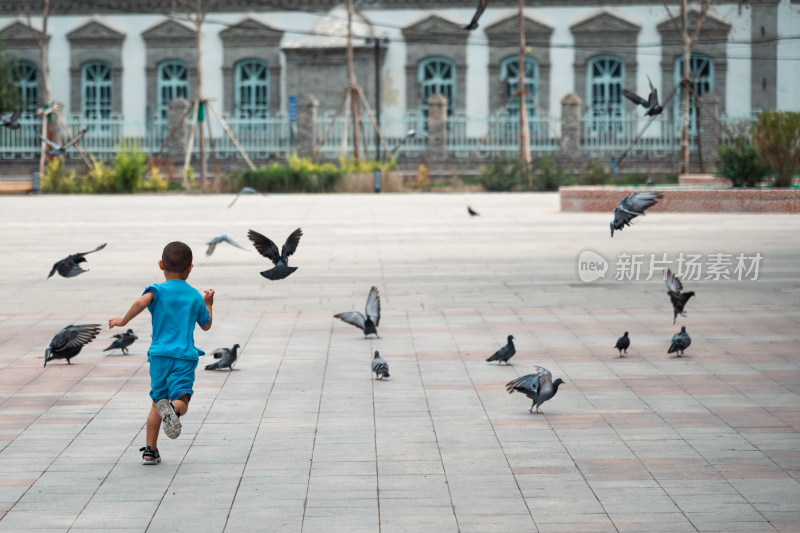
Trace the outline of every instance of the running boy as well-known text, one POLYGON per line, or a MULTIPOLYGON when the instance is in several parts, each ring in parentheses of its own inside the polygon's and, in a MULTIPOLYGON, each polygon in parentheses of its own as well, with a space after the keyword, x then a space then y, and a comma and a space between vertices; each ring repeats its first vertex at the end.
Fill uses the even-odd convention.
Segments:
POLYGON ((184 243, 176 241, 166 245, 158 264, 165 276, 165 282, 148 286, 141 297, 135 301, 124 317, 109 319, 109 327, 123 327, 146 308, 152 313, 152 341, 147 355, 150 366, 151 387, 150 396, 153 402, 147 419, 146 430, 146 446, 139 450, 143 452, 142 464, 148 465, 160 463, 160 456, 157 445, 158 433, 163 420, 164 433, 171 439, 177 438, 181 431, 180 417, 187 413, 199 357, 205 353, 195 347, 193 336, 195 322, 206 332, 211 326, 214 289, 206 290, 203 296, 186 282, 193 267, 191 249, 184 243))

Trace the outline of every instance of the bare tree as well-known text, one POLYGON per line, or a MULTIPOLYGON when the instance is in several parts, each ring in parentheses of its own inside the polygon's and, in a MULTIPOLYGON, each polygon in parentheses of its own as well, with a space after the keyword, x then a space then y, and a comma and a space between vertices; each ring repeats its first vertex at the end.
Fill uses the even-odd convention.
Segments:
MULTIPOLYGON (((51 104, 51 93, 49 81, 48 52, 48 21, 50 9, 50 0, 43 0, 42 9, 42 33, 37 35, 33 28, 31 20, 30 12, 26 11, 27 24, 31 32, 36 38, 39 49, 40 62, 41 94, 41 99, 43 106, 41 133, 42 137, 49 138, 48 131, 49 117, 48 108, 51 104)), ((46 156, 46 145, 43 141, 41 145, 39 165, 39 172, 40 176, 44 174, 45 170, 46 156)))
POLYGON ((526 69, 525 60, 526 42, 524 12, 524 0, 519 0, 518 5, 519 50, 518 55, 518 82, 519 104, 520 150, 520 161, 524 167, 524 172, 525 176, 529 176, 531 163, 530 146, 530 138, 528 126, 527 105, 526 99, 527 95, 525 80, 526 69))

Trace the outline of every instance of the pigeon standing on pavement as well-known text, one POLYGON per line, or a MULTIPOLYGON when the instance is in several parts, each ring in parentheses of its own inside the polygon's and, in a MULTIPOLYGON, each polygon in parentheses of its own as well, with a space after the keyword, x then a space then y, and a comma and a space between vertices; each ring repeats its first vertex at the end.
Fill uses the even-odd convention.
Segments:
POLYGON ((8 128, 12 130, 16 130, 20 128, 20 125, 18 121, 22 111, 21 108, 12 114, 6 113, 0 114, 0 121, 4 127, 8 128))
POLYGON ((529 374, 507 383, 506 388, 510 395, 514 390, 524 394, 533 401, 529 412, 533 412, 534 406, 536 407, 536 413, 540 414, 539 407, 545 402, 554 397, 563 381, 560 377, 553 382, 552 375, 546 368, 536 366, 536 374, 529 374))
POLYGON ((636 104, 643 106, 646 110, 645 116, 649 116, 653 117, 662 113, 663 109, 659 103, 657 90, 653 85, 648 75, 647 77, 650 88, 650 92, 647 100, 632 92, 625 89, 623 89, 623 95, 636 104))
POLYGON ((630 341, 627 330, 623 336, 618 339, 614 348, 619 350, 619 356, 622 357, 623 350, 627 356, 627 349, 630 345, 630 341))
POLYGON ((205 366, 205 370, 216 370, 226 368, 233 370, 232 366, 237 359, 237 352, 240 344, 235 344, 231 349, 225 348, 220 348, 212 352, 211 355, 219 361, 205 366))
POLYGON ((109 347, 103 350, 104 351, 112 350, 116 349, 120 349, 124 355, 128 355, 128 348, 134 341, 138 339, 138 336, 134 334, 133 329, 128 329, 127 332, 114 335, 116 339, 109 347))
POLYGON ((685 326, 681 326, 681 331, 673 336, 670 347, 668 350, 668 353, 676 353, 676 357, 681 357, 685 349, 691 345, 691 339, 687 332, 685 326))
POLYGON ((371 366, 372 372, 376 374, 376 380, 382 380, 385 376, 386 378, 390 377, 389 370, 389 366, 387 362, 380 356, 378 351, 375 351, 373 361, 372 359, 371 366))
POLYGON ((640 215, 644 216, 644 210, 656 204, 658 199, 663 198, 663 194, 659 192, 640 192, 630 194, 621 200, 614 211, 614 218, 610 225, 612 239, 615 230, 622 230, 625 225, 630 226, 630 221, 640 215))
POLYGON ((479 2, 475 13, 469 24, 463 27, 463 29, 468 30, 473 30, 479 28, 478 21, 488 4, 488 0, 479 0, 479 2))
POLYGON ((263 256, 271 260, 276 267, 260 273, 264 277, 271 280, 279 280, 287 277, 294 272, 298 267, 288 267, 288 257, 292 255, 296 250, 303 233, 299 227, 287 238, 283 246, 279 256, 277 247, 273 241, 263 235, 252 230, 248 230, 248 237, 253 243, 258 252, 263 256))
POLYGON ((66 359, 68 364, 71 364, 70 359, 76 355, 81 351, 82 347, 90 342, 100 333, 101 329, 100 324, 85 324, 83 325, 69 325, 55 335, 46 349, 44 365, 46 367, 47 362, 56 359, 66 359))
POLYGON ((675 324, 678 314, 685 317, 686 315, 684 308, 689 299, 695 295, 695 291, 682 292, 683 288, 681 281, 677 276, 673 275, 670 269, 668 269, 667 274, 666 285, 668 290, 667 293, 670 297, 674 313, 674 317, 673 324, 675 324))
POLYGON ((480 214, 474 210, 469 206, 467 206, 467 210, 470 216, 474 217, 475 216, 480 216, 480 214))
POLYGON ((78 143, 83 137, 86 133, 88 129, 82 129, 78 134, 63 145, 59 145, 50 140, 45 138, 38 134, 37 135, 41 140, 52 148, 52 150, 47 151, 47 154, 51 156, 56 156, 64 154, 69 147, 74 145, 78 143))
POLYGON ((232 245, 236 247, 244 250, 245 248, 241 246, 226 235, 223 234, 213 238, 213 239, 206 243, 208 247, 206 251, 206 256, 211 256, 214 252, 217 245, 222 242, 225 242, 232 245))
POLYGON ((504 361, 509 366, 508 360, 516 354, 515 346, 512 339, 514 339, 513 335, 508 335, 507 340, 507 344, 494 353, 493 355, 486 359, 487 362, 498 361, 498 365, 504 361))
POLYGON ((376 329, 379 324, 381 309, 379 293, 377 288, 374 285, 370 290, 366 302, 364 315, 357 311, 339 313, 333 316, 362 330, 365 337, 373 333, 378 338, 380 338, 376 329))
POLYGON ((52 268, 48 276, 48 279, 53 276, 56 272, 63 277, 74 277, 82 273, 87 271, 79 266, 79 263, 86 262, 85 255, 99 251, 105 248, 107 243, 104 243, 92 251, 73 254, 55 263, 52 268))

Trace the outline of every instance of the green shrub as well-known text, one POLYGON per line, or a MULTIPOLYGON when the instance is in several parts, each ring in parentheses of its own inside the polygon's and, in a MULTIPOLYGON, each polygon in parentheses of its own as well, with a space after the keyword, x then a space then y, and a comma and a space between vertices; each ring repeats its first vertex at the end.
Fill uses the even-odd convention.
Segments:
POLYGON ((323 192, 331 192, 340 181, 344 173, 334 165, 330 163, 316 163, 307 158, 300 158, 295 154, 287 158, 287 163, 283 165, 276 163, 254 170, 247 170, 233 173, 227 183, 234 191, 247 186, 262 192, 306 192, 310 193, 323 192))
POLYGON ((533 188, 538 190, 547 191, 557 191, 560 186, 569 184, 570 180, 570 174, 566 169, 558 164, 553 156, 547 155, 534 160, 532 165, 533 175, 533 188))
POLYGON ((721 145, 718 152, 720 160, 715 173, 715 177, 729 179, 734 187, 755 187, 763 180, 768 170, 761 162, 757 151, 752 141, 744 137, 739 137, 732 143, 726 143, 721 145))
POLYGON ((796 112, 774 111, 759 112, 753 128, 753 140, 762 163, 772 172, 776 174, 774 186, 783 187, 791 187, 793 175, 800 169, 800 113, 796 112))
POLYGON ((613 176, 612 171, 599 161, 595 160, 590 160, 580 176, 579 181, 581 185, 605 185, 611 182, 613 176))
POLYGON ((145 153, 140 152, 136 144, 128 144, 124 142, 116 147, 116 158, 114 164, 115 174, 116 178, 115 183, 115 188, 116 192, 135 192, 140 189, 146 166, 147 157, 145 153))
POLYGON ((486 191, 493 192, 508 192, 520 188, 522 184, 521 171, 521 166, 519 160, 507 159, 497 159, 492 161, 487 165, 483 166, 478 177, 478 182, 486 191))
POLYGON ((103 160, 97 160, 91 155, 92 167, 86 175, 82 176, 78 192, 89 193, 110 193, 115 191, 116 175, 113 168, 109 167, 103 160))

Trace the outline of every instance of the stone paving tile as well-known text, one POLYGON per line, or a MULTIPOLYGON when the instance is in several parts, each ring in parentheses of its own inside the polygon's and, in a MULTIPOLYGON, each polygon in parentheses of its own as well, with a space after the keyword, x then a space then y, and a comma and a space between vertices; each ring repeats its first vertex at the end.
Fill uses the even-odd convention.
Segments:
POLYGON ((658 213, 659 220, 610 240, 607 233, 608 214, 558 214, 556 195, 276 195, 227 210, 228 195, 0 197, 0 224, 9 229, 0 245, 0 455, 0 531, 381 531, 482 532, 515 530, 547 532, 614 531, 799 531, 800 514, 800 362, 795 354, 800 332, 799 218, 785 215, 715 215, 658 213), (159 439, 163 462, 154 468, 140 465, 149 382, 146 354, 151 325, 145 315, 131 324, 139 336, 128 357, 101 352, 112 335, 106 330, 69 365, 59 361, 42 366, 43 349, 58 330, 70 323, 99 323, 124 312, 146 284, 160 281, 156 261, 165 241, 183 239, 197 251, 190 284, 217 289, 214 328, 196 334, 197 345, 207 351, 240 343, 237 372, 198 372, 194 397, 179 440, 159 439), (675 327, 661 280, 581 284, 575 271, 578 251, 591 247, 609 258, 620 252, 707 251, 763 253, 759 282, 684 281, 699 294, 675 327), (215 234, 245 235, 247 229, 283 233, 300 225, 306 233, 293 259, 299 271, 278 283, 257 276, 265 261, 254 253, 220 249, 212 258, 202 255, 203 243, 215 234), (505 392, 505 383, 534 369, 542 365, 567 382, 537 416, 529 413, 529 399, 505 392), (368 339, 331 315, 362 306, 367 289, 374 284, 382 291, 381 339, 368 339), (107 241, 109 247, 91 258, 90 271, 73 279, 42 280, 56 258, 107 241), (680 325, 686 325, 694 341, 685 358, 667 358, 666 347, 680 325), (513 332, 518 352, 509 367, 484 362, 513 332), (390 362, 392 378, 374 382, 367 366, 375 348, 390 362), (632 347, 623 359, 611 347, 624 330, 631 331, 632 347), (465 219, 464 204, 481 205, 482 220, 465 219), (80 214, 66 221, 59 215, 67 209, 80 214))

